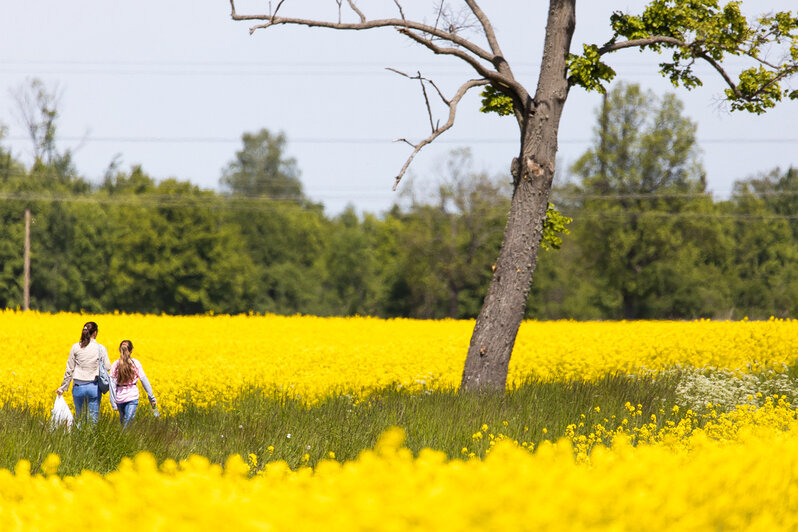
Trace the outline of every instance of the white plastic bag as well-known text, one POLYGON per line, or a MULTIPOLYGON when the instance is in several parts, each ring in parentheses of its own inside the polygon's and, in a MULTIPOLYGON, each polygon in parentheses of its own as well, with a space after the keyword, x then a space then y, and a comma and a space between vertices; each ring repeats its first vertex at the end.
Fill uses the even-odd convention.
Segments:
POLYGON ((70 429, 73 422, 73 415, 62 394, 56 395, 56 397, 51 414, 51 427, 54 428, 62 424, 66 424, 67 428, 70 429))

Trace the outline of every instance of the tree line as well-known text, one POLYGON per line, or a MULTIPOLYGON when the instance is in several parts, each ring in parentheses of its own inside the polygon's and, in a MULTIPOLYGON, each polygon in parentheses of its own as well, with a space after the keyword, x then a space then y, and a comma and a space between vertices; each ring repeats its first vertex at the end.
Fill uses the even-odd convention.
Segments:
MULTIPOLYGON (((478 314, 495 266, 510 203, 513 178, 477 172, 467 150, 454 150, 436 174, 406 183, 396 204, 388 212, 358 214, 353 207, 332 217, 303 193, 298 162, 285 155, 286 136, 265 130, 242 135, 242 146, 221 174, 218 190, 206 190, 181 179, 156 180, 138 166, 125 171, 111 165, 99 185, 80 176, 69 153, 57 150, 57 105, 44 86, 33 84, 26 114, 34 150, 34 162, 26 167, 0 143, 0 307, 20 307, 23 291, 24 211, 31 210, 31 308, 47 311, 137 312, 179 314, 256 312, 261 313, 433 318, 473 318, 478 314)), ((731 197, 719 201, 708 193, 696 138, 696 124, 683 115, 682 103, 672 95, 659 97, 634 85, 620 84, 607 94, 597 112, 592 147, 556 179, 552 197, 559 211, 551 210, 526 312, 526 318, 621 319, 759 318, 795 316, 798 304, 798 170, 774 170, 736 180, 731 197)))

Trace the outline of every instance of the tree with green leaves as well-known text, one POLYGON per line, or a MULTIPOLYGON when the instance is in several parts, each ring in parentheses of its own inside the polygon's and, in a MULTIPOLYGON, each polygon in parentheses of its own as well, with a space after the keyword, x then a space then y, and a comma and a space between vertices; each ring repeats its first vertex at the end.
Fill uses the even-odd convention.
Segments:
POLYGON ((70 150, 59 151, 56 144, 57 136, 57 124, 59 117, 59 106, 61 95, 58 86, 50 87, 38 78, 33 78, 16 88, 13 92, 18 117, 30 137, 33 156, 32 172, 47 172, 49 178, 55 179, 66 182, 73 178, 75 173, 70 150))
POLYGON ((295 160, 284 156, 286 139, 283 133, 273 134, 264 128, 256 133, 246 133, 242 135, 243 148, 235 154, 235 159, 228 164, 223 173, 220 183, 224 190, 236 195, 249 196, 264 196, 272 199, 300 201, 304 198, 300 178, 300 173, 295 160))
POLYGON ((85 196, 90 190, 90 185, 76 173, 69 150, 61 151, 57 149, 59 95, 57 88, 52 88, 34 78, 14 91, 19 119, 30 135, 33 164, 27 169, 8 155, 6 170, 0 177, 0 189, 5 197, 0 209, 0 226, 8 229, 8 234, 18 236, 13 243, 4 242, 2 246, 8 253, 10 270, 2 291, 9 290, 5 305, 12 305, 22 284, 23 216, 26 209, 32 212, 31 235, 31 270, 33 274, 30 293, 32 307, 42 310, 81 310, 81 301, 88 300, 86 289, 88 283, 83 277, 73 244, 87 232, 92 232, 91 213, 77 205, 60 200, 73 196, 85 196))
POLYGON ((738 314, 754 318, 765 319, 770 316, 783 317, 795 316, 798 311, 798 222, 798 171, 790 167, 786 172, 776 169, 766 174, 738 181, 735 185, 727 213, 734 221, 734 267, 731 278, 735 305, 738 314))
POLYGON ((401 221, 399 240, 402 256, 399 260, 399 271, 392 281, 391 293, 398 297, 394 313, 401 308, 400 314, 421 318, 471 318, 477 315, 488 282, 492 273, 492 266, 500 245, 505 216, 510 199, 508 181, 496 177, 492 178, 473 170, 473 160, 468 150, 455 150, 450 154, 437 178, 423 184, 417 181, 403 191, 411 200, 406 212, 397 215, 401 221))
POLYGON ((320 206, 306 200, 303 193, 299 169, 295 160, 285 155, 286 139, 284 133, 274 134, 264 128, 255 133, 246 133, 242 136, 243 146, 224 170, 220 180, 222 190, 231 194, 230 199, 235 207, 227 216, 227 220, 239 227, 246 244, 249 256, 254 263, 257 288, 251 309, 260 312, 329 314, 331 309, 320 303, 324 273, 322 264, 325 246, 325 225, 327 221, 320 206))
MULTIPOLYGON (((24 206, 10 202, 8 198, 26 173, 22 163, 13 158, 9 150, 0 145, 0 308, 22 306, 23 300, 23 256, 21 252, 24 246, 24 206)), ((5 134, 5 128, 0 125, 0 141, 5 134)))
POLYGON ((325 314, 344 315, 364 315, 373 316, 382 315, 387 290, 383 272, 393 266, 392 252, 392 241, 386 233, 387 224, 380 221, 372 214, 365 214, 361 219, 351 206, 325 224, 326 237, 321 270, 323 277, 323 284, 321 292, 321 304, 325 314))
MULTIPOLYGON (((209 312, 236 313, 253 308, 255 287, 254 267, 246 248, 246 242, 235 225, 226 223, 223 200, 213 191, 202 190, 187 182, 170 179, 157 183, 137 166, 128 173, 120 172, 107 178, 95 198, 103 208, 94 208, 97 236, 113 243, 103 259, 103 277, 95 283, 103 288, 101 297, 102 309, 116 309, 132 312, 163 312, 171 314, 193 314, 209 312)), ((100 260, 99 250, 88 249, 88 256, 100 260)), ((90 245, 93 241, 86 238, 83 245, 90 245)))
POLYGON ((682 318, 712 316, 726 303, 709 295, 727 293, 718 283, 723 279, 719 270, 730 256, 732 246, 717 219, 712 217, 713 203, 707 192, 695 137, 696 124, 682 115, 683 105, 672 93, 660 98, 650 91, 643 91, 636 85, 619 84, 606 95, 598 112, 594 145, 573 166, 572 170, 582 181, 572 189, 578 221, 574 236, 579 241, 583 262, 589 269, 593 279, 601 288, 597 304, 606 316, 628 319, 661 317, 682 318), (714 251, 708 242, 727 242, 728 256, 714 251))
POLYGON ((572 86, 603 91, 616 72, 605 62, 611 54, 630 48, 672 53, 670 59, 661 63, 658 70, 676 84, 691 89, 702 83, 692 68, 699 61, 707 63, 727 84, 725 95, 732 109, 761 113, 785 98, 798 99, 798 92, 784 87, 785 79, 798 71, 798 17, 790 12, 777 13, 749 21, 742 14, 739 1, 721 5, 719 0, 652 0, 640 15, 616 12, 610 20, 611 31, 605 45, 585 44, 580 55, 571 53, 571 42, 576 23, 576 0, 550 0, 545 28, 542 60, 536 89, 530 90, 516 78, 489 18, 475 0, 464 0, 462 9, 450 8, 455 2, 441 2, 433 23, 412 17, 399 0, 388 3, 395 13, 370 19, 354 0, 338 1, 338 18, 324 19, 288 14, 291 2, 279 1, 269 14, 240 14, 231 0, 232 18, 238 21, 257 21, 249 32, 290 25, 348 31, 388 28, 437 54, 457 58, 473 69, 477 77, 466 81, 448 98, 433 83, 419 75, 413 77, 432 89, 449 109, 448 119, 442 125, 430 119, 431 133, 427 138, 411 144, 412 152, 396 177, 397 184, 416 153, 453 126, 459 102, 469 90, 488 88, 483 109, 509 115, 517 121, 520 140, 519 152, 510 165, 513 182, 513 194, 502 245, 495 270, 473 332, 460 385, 463 390, 485 388, 504 389, 513 346, 523 316, 540 245, 554 175, 559 121, 572 86), (729 56, 753 63, 735 77, 722 64, 729 56))

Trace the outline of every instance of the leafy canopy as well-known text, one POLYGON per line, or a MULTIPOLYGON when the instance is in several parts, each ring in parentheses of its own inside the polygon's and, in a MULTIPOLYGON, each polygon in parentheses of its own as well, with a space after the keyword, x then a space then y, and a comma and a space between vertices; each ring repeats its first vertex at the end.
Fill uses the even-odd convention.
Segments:
POLYGON ((482 105, 479 112, 486 113, 494 112, 501 116, 505 116, 513 114, 513 105, 512 98, 501 92, 492 85, 488 85, 481 93, 482 99, 482 105))
POLYGON ((570 54, 568 74, 571 84, 605 93, 605 83, 613 79, 615 71, 601 59, 605 54, 630 47, 658 52, 671 51, 671 60, 659 63, 660 73, 676 85, 690 89, 703 84, 693 69, 697 61, 706 61, 721 75, 729 86, 725 92, 733 110, 743 110, 760 114, 773 107, 784 98, 798 99, 798 91, 783 86, 783 81, 789 76, 798 72, 798 15, 791 12, 778 12, 750 21, 741 13, 739 1, 733 1, 721 6, 718 0, 653 0, 639 16, 616 11, 610 19, 614 35, 604 46, 584 45, 582 55, 570 54), (737 80, 723 68, 722 62, 729 56, 748 58, 753 65, 738 73, 737 80))

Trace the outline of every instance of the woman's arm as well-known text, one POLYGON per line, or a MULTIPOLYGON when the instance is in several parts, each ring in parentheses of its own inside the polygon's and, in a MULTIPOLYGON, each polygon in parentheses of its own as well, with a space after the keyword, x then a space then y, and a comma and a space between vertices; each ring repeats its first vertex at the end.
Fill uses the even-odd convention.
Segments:
POLYGON ((63 393, 68 387, 71 381, 75 366, 76 363, 75 358, 75 347, 74 345, 70 350, 63 379, 61 385, 56 391, 59 395, 63 393))

